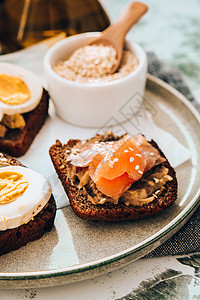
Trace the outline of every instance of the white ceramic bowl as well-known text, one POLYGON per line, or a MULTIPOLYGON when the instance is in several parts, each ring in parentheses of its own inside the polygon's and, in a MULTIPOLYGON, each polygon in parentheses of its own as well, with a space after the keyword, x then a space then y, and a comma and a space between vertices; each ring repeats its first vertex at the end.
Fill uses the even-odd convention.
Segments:
MULTIPOLYGON (((126 109, 130 100, 132 107, 138 96, 143 97, 146 79, 147 67, 147 58, 145 52, 138 44, 126 41, 126 47, 134 52, 139 61, 139 64, 135 70, 124 78, 119 79, 108 82, 92 83, 81 83, 68 80, 56 74, 52 68, 53 65, 60 60, 67 59, 74 51, 82 46, 91 39, 99 35, 99 33, 85 33, 83 34, 75 35, 58 42, 48 50, 45 56, 44 61, 45 74, 49 92, 54 103, 57 114, 64 120, 71 123, 79 126, 92 127, 102 127, 108 125, 114 125, 126 121, 133 111, 129 114, 126 109)), ((135 107, 138 107, 137 102, 135 107)))

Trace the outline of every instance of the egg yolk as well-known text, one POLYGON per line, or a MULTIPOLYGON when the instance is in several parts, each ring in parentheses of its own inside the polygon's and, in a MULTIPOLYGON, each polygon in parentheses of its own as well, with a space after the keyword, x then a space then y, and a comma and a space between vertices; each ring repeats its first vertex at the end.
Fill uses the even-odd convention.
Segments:
POLYGON ((6 171, 4 172, 0 172, 0 205, 6 204, 14 201, 24 193, 27 188, 29 184, 28 180, 23 174, 16 172, 10 171, 6 171))
POLYGON ((18 105, 23 103, 30 99, 31 95, 30 91, 28 87, 24 81, 20 78, 15 76, 4 74, 0 74, 0 101, 6 104, 11 105, 18 105))

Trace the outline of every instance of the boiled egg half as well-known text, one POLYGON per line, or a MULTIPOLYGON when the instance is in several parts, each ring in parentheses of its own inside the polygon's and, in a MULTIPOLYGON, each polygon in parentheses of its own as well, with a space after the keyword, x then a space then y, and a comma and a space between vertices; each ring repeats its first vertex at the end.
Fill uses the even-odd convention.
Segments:
POLYGON ((1 231, 18 227, 23 224, 29 222, 36 215, 40 212, 49 200, 51 196, 51 188, 46 179, 40 174, 28 168, 23 167, 19 166, 8 166, 0 168, 0 231, 1 231))
POLYGON ((36 108, 40 101, 42 96, 43 89, 39 79, 36 75, 28 70, 17 65, 12 64, 3 62, 0 62, 0 122, 4 114, 10 115, 15 114, 20 114, 28 112, 36 108))

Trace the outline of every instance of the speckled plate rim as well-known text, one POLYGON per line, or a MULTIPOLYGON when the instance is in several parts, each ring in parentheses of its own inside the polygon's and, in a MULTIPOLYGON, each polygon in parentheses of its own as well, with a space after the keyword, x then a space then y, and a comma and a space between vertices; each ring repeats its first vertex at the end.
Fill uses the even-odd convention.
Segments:
MULTIPOLYGON (((100 267, 110 265, 115 262, 119 262, 136 253, 142 253, 136 257, 124 262, 118 264, 118 268, 130 261, 133 261, 143 256, 142 251, 143 250, 148 247, 153 251, 151 245, 155 245, 153 248, 157 248, 156 241, 160 241, 164 242, 171 236, 187 222, 191 215, 197 208, 200 202, 200 186, 195 195, 190 203, 170 222, 158 232, 142 242, 136 245, 118 253, 104 258, 83 264, 76 265, 64 268, 48 270, 35 271, 31 272, 3 273, 0 272, 0 281, 17 281, 19 285, 17 288, 20 288, 20 281, 25 281, 47 279, 52 279, 58 277, 65 277, 71 275, 80 273, 81 274, 85 272, 100 268, 100 267)), ((179 92, 177 90, 161 80, 149 74, 147 76, 147 80, 152 82, 158 85, 172 94, 181 102, 185 105, 188 110, 192 113, 194 117, 198 122, 200 127, 200 115, 194 106, 179 92)), ((89 273, 86 277, 81 278, 77 277, 68 281, 66 277, 60 284, 64 284, 92 277, 89 273)), ((51 280, 50 286, 54 285, 58 285, 58 283, 54 284, 51 280)), ((106 272, 104 268, 104 273, 109 272, 111 268, 108 268, 106 272)), ((40 286, 49 286, 46 283, 40 286)), ((117 268, 115 265, 114 269, 117 268)), ((146 252, 143 254, 147 254, 146 252)))

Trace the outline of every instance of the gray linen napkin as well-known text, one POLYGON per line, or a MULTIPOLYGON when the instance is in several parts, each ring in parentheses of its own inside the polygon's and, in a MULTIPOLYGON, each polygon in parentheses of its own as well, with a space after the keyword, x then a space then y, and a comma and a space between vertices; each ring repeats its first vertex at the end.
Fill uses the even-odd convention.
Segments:
MULTIPOLYGON (((177 255, 186 254, 194 252, 200 251, 200 206, 189 220, 175 235, 160 246, 144 257, 151 257, 167 255, 177 255)), ((200 111, 200 106, 195 100, 190 90, 187 86, 178 70, 170 70, 165 67, 159 60, 153 52, 147 52, 148 60, 148 72, 153 75, 161 79, 169 84, 175 88, 180 92, 188 99, 192 102, 195 107, 200 111)))

